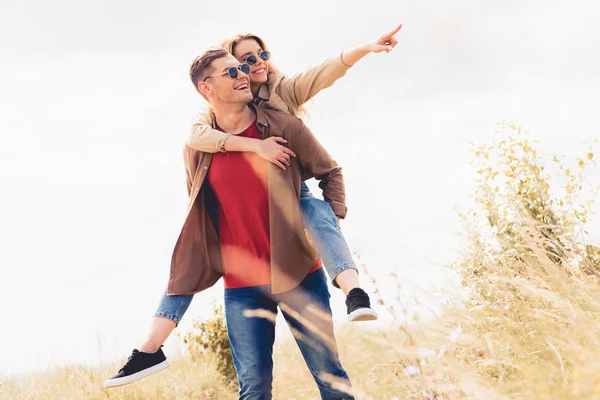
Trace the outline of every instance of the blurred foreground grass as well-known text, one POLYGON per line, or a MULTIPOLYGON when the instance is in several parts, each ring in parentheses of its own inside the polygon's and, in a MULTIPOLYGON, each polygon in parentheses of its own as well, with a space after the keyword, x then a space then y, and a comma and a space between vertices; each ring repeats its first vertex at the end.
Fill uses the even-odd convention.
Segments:
MULTIPOLYGON (((170 368, 134 383, 120 388, 104 389, 102 384, 106 378, 112 376, 120 366, 115 364, 102 370, 77 367, 66 368, 31 376, 23 381, 7 381, 1 386, 0 399, 34 399, 38 400, 87 399, 143 400, 158 399, 237 399, 236 390, 218 373, 215 362, 208 360, 191 362, 188 358, 173 361, 170 368)), ((338 339, 343 362, 356 387, 359 391, 377 394, 375 398, 393 398, 395 387, 383 387, 368 375, 372 367, 388 356, 389 347, 382 333, 349 326, 339 333, 338 339)), ((293 339, 288 338, 275 345, 274 399, 315 399, 319 398, 316 386, 293 339)))

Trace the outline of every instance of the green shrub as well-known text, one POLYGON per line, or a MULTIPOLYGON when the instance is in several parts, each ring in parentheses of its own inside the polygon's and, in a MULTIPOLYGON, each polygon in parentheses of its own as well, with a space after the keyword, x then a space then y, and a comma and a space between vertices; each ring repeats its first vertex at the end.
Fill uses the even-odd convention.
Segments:
POLYGON ((197 362, 201 362, 208 359, 214 360, 217 365, 218 371, 222 374, 226 381, 233 385, 237 385, 237 376, 231 353, 223 306, 213 303, 213 316, 206 320, 194 320, 192 329, 184 334, 182 338, 188 349, 192 361, 197 362))

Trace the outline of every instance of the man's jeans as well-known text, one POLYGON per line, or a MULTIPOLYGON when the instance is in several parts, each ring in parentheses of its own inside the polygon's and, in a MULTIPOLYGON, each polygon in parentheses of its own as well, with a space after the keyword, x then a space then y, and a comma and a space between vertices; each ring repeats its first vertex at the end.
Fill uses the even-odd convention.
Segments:
MULTIPOLYGON (((306 363, 318 386, 322 399, 352 399, 352 397, 332 388, 320 374, 326 373, 349 384, 348 377, 340 362, 334 337, 329 300, 330 296, 325 275, 322 268, 310 274, 295 289, 276 295, 270 295, 270 285, 239 288, 225 289, 224 301, 227 326, 233 358, 238 377, 240 400, 272 400, 273 361, 272 357, 275 334, 274 319, 280 306, 284 317, 294 336, 306 363), (255 314, 250 313, 257 310, 261 310, 255 314), (267 315, 259 314, 266 311, 267 315)), ((292 375, 285 379, 295 379, 292 375)))
MULTIPOLYGON (((356 269, 350 250, 340 229, 335 215, 331 207, 328 203, 313 196, 306 184, 302 182, 301 189, 300 207, 302 212, 304 226, 308 231, 320 257, 334 286, 339 287, 334 279, 343 271, 347 269, 356 269)), ((178 324, 192 301, 193 295, 177 296, 167 296, 165 291, 155 315, 173 320, 178 324)))

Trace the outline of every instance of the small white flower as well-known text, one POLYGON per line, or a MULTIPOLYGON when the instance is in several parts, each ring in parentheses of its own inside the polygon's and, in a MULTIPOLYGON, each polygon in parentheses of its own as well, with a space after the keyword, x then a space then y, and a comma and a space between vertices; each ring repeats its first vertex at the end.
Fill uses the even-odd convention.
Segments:
POLYGON ((445 353, 447 349, 448 348, 444 345, 443 344, 439 351, 438 355, 438 359, 442 357, 445 353))
POLYGON ((458 325, 452 333, 450 337, 450 338, 452 342, 456 342, 456 341, 462 332, 463 330, 462 325, 458 325))
POLYGON ((411 366, 406 367, 404 371, 407 376, 412 377, 413 377, 419 374, 420 373, 420 369, 418 367, 414 366, 411 365, 411 366))

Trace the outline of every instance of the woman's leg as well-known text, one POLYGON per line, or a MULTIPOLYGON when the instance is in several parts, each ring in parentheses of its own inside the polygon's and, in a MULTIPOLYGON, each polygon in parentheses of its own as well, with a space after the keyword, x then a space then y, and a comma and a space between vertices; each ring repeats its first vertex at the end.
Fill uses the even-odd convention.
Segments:
POLYGON ((131 355, 124 366, 120 369, 118 373, 105 382, 105 387, 115 387, 125 385, 136 381, 144 377, 157 372, 168 367, 169 363, 161 348, 163 344, 178 324, 188 308, 193 298, 193 295, 185 296, 167 296, 166 289, 156 312, 151 322, 151 325, 146 338, 140 349, 134 349, 131 355))
POLYGON ((335 279, 335 284, 343 291, 345 295, 348 295, 351 290, 355 288, 359 288, 360 286, 357 269, 350 268, 352 269, 346 269, 339 273, 335 279))
POLYGON ((231 351, 238 378, 240 400, 272 400, 273 361, 272 357, 275 334, 275 324, 274 317, 277 313, 276 303, 270 299, 264 287, 241 288, 225 289, 224 303, 225 307, 225 314, 231 351), (259 310, 265 310, 273 314, 273 321, 262 315, 251 316, 247 314, 259 310))
POLYGON ((300 203, 304 226, 305 226, 334 286, 342 289, 347 297, 346 302, 348 317, 350 321, 372 320, 377 319, 377 313, 371 309, 369 296, 360 287, 358 272, 347 243, 341 231, 336 217, 330 205, 322 200, 313 197, 305 183, 301 187, 301 194, 300 203))
POLYGON ((301 190, 300 205, 304 224, 307 229, 331 280, 333 285, 338 288, 341 288, 337 278, 343 272, 349 270, 354 271, 344 274, 346 279, 342 279, 344 284, 343 291, 347 295, 352 288, 359 287, 357 270, 351 252, 337 222, 337 218, 333 212, 330 205, 324 201, 314 197, 305 183, 302 183, 301 190))
POLYGON ((162 317, 153 317, 151 323, 146 339, 139 349, 140 351, 148 353, 153 353, 157 351, 170 335, 177 325, 176 321, 162 317))
POLYGON ((334 332, 330 304, 330 296, 327 284, 327 279, 322 268, 308 275, 298 287, 290 291, 276 296, 278 302, 285 318, 296 339, 298 345, 307 365, 317 384, 322 398, 326 400, 353 399, 353 397, 332 387, 329 380, 322 375, 329 374, 336 380, 350 386, 350 382, 347 374, 340 362, 334 332))
POLYGON ((152 320, 150 327, 145 340, 139 350, 143 352, 151 353, 155 352, 161 347, 172 332, 178 325, 192 301, 194 295, 182 295, 168 296, 166 289, 152 320))

